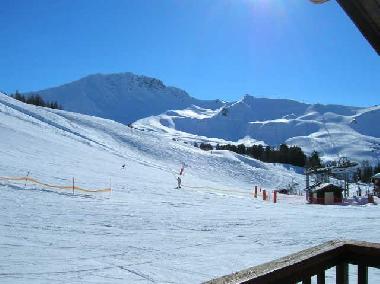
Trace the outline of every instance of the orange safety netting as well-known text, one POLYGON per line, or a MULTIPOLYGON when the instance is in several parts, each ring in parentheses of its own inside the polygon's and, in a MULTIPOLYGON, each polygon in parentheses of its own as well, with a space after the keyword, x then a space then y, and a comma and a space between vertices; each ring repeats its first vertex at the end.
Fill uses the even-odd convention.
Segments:
POLYGON ((19 181, 24 181, 30 183, 38 184, 44 186, 44 187, 60 189, 71 190, 83 192, 93 193, 104 192, 111 192, 111 188, 97 189, 86 189, 73 185, 75 186, 65 186, 53 185, 41 182, 33 178, 29 177, 0 177, 0 180, 19 181))

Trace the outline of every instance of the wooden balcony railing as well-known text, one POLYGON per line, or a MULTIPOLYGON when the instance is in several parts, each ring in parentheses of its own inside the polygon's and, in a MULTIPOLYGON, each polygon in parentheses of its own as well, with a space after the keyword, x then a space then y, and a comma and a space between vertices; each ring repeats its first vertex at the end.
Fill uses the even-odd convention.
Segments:
MULTIPOLYGON (((269 284, 273 283, 286 284, 292 284, 300 282, 304 284, 310 284, 312 276, 317 276, 317 284, 325 284, 325 271, 336 266, 336 284, 348 284, 349 264, 358 265, 358 279, 357 283, 362 284, 368 283, 368 267, 380 268, 380 244, 374 243, 351 241, 334 240, 315 247, 310 248, 274 261, 244 270, 206 282, 208 284, 244 283, 257 284, 269 284)), ((374 281, 369 283, 376 283, 374 281)))

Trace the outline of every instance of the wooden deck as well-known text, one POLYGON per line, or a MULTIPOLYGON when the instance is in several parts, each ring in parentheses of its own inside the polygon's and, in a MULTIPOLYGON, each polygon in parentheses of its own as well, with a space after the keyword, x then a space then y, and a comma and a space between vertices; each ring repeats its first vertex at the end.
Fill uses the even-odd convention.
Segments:
POLYGON ((244 283, 257 284, 266 284, 277 283, 286 284, 302 282, 306 284, 311 282, 311 277, 316 275, 318 280, 318 284, 325 284, 325 271, 336 266, 336 284, 348 284, 348 264, 358 265, 358 283, 363 284, 368 283, 368 267, 380 268, 380 244, 374 243, 352 241, 334 240, 315 247, 310 248, 274 261, 240 271, 229 275, 214 279, 204 283, 211 284, 244 283))

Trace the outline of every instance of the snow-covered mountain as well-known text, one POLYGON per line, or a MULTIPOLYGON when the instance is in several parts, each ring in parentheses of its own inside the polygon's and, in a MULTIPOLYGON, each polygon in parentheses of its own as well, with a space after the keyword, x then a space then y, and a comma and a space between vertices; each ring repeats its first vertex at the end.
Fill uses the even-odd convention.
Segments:
POLYGON ((136 75, 131 73, 118 73, 109 75, 99 74, 91 75, 70 83, 58 87, 27 93, 30 94, 39 94, 45 99, 51 101, 57 101, 63 106, 65 110, 112 119, 119 122, 126 124, 136 121, 138 119, 153 115, 157 115, 171 109, 183 109, 193 105, 213 109, 221 107, 223 104, 220 100, 210 101, 199 100, 189 96, 186 92, 178 88, 165 86, 162 81, 149 77, 136 75))
POLYGON ((258 98, 247 95, 238 102, 227 104, 220 109, 210 110, 192 106, 185 110, 169 111, 163 114, 142 119, 133 124, 137 127, 168 133, 179 136, 188 136, 187 133, 226 140, 248 143, 256 143, 260 141, 264 144, 275 146, 285 143, 293 145, 301 146, 306 153, 317 151, 327 159, 336 159, 342 156, 346 156, 356 160, 377 160, 380 156, 380 133, 377 124, 380 114, 380 107, 362 108, 336 105, 306 104, 291 100, 258 98))
POLYGON ((220 100, 207 101, 194 98, 190 96, 184 91, 177 88, 165 86, 160 80, 130 73, 120 73, 107 75, 96 74, 62 86, 36 92, 49 101, 58 101, 67 110, 111 119, 125 124, 134 122, 135 127, 147 129, 196 141, 200 136, 205 141, 213 141, 217 143, 227 143, 227 141, 242 143, 260 143, 275 146, 285 143, 301 146, 306 153, 317 151, 326 159, 336 159, 342 156, 346 156, 356 160, 377 160, 380 155, 380 128, 376 127, 380 114, 380 107, 362 108, 338 105, 307 104, 291 100, 259 98, 247 95, 237 102, 226 103, 220 100))

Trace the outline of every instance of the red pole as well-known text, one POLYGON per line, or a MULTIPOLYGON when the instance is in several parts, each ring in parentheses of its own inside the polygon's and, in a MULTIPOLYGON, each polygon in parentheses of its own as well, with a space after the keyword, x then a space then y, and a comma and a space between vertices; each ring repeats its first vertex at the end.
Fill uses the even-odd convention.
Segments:
POLYGON ((263 190, 263 199, 265 202, 266 198, 266 190, 263 190))
POLYGON ((274 195, 273 202, 276 203, 277 203, 277 191, 274 191, 274 195))

